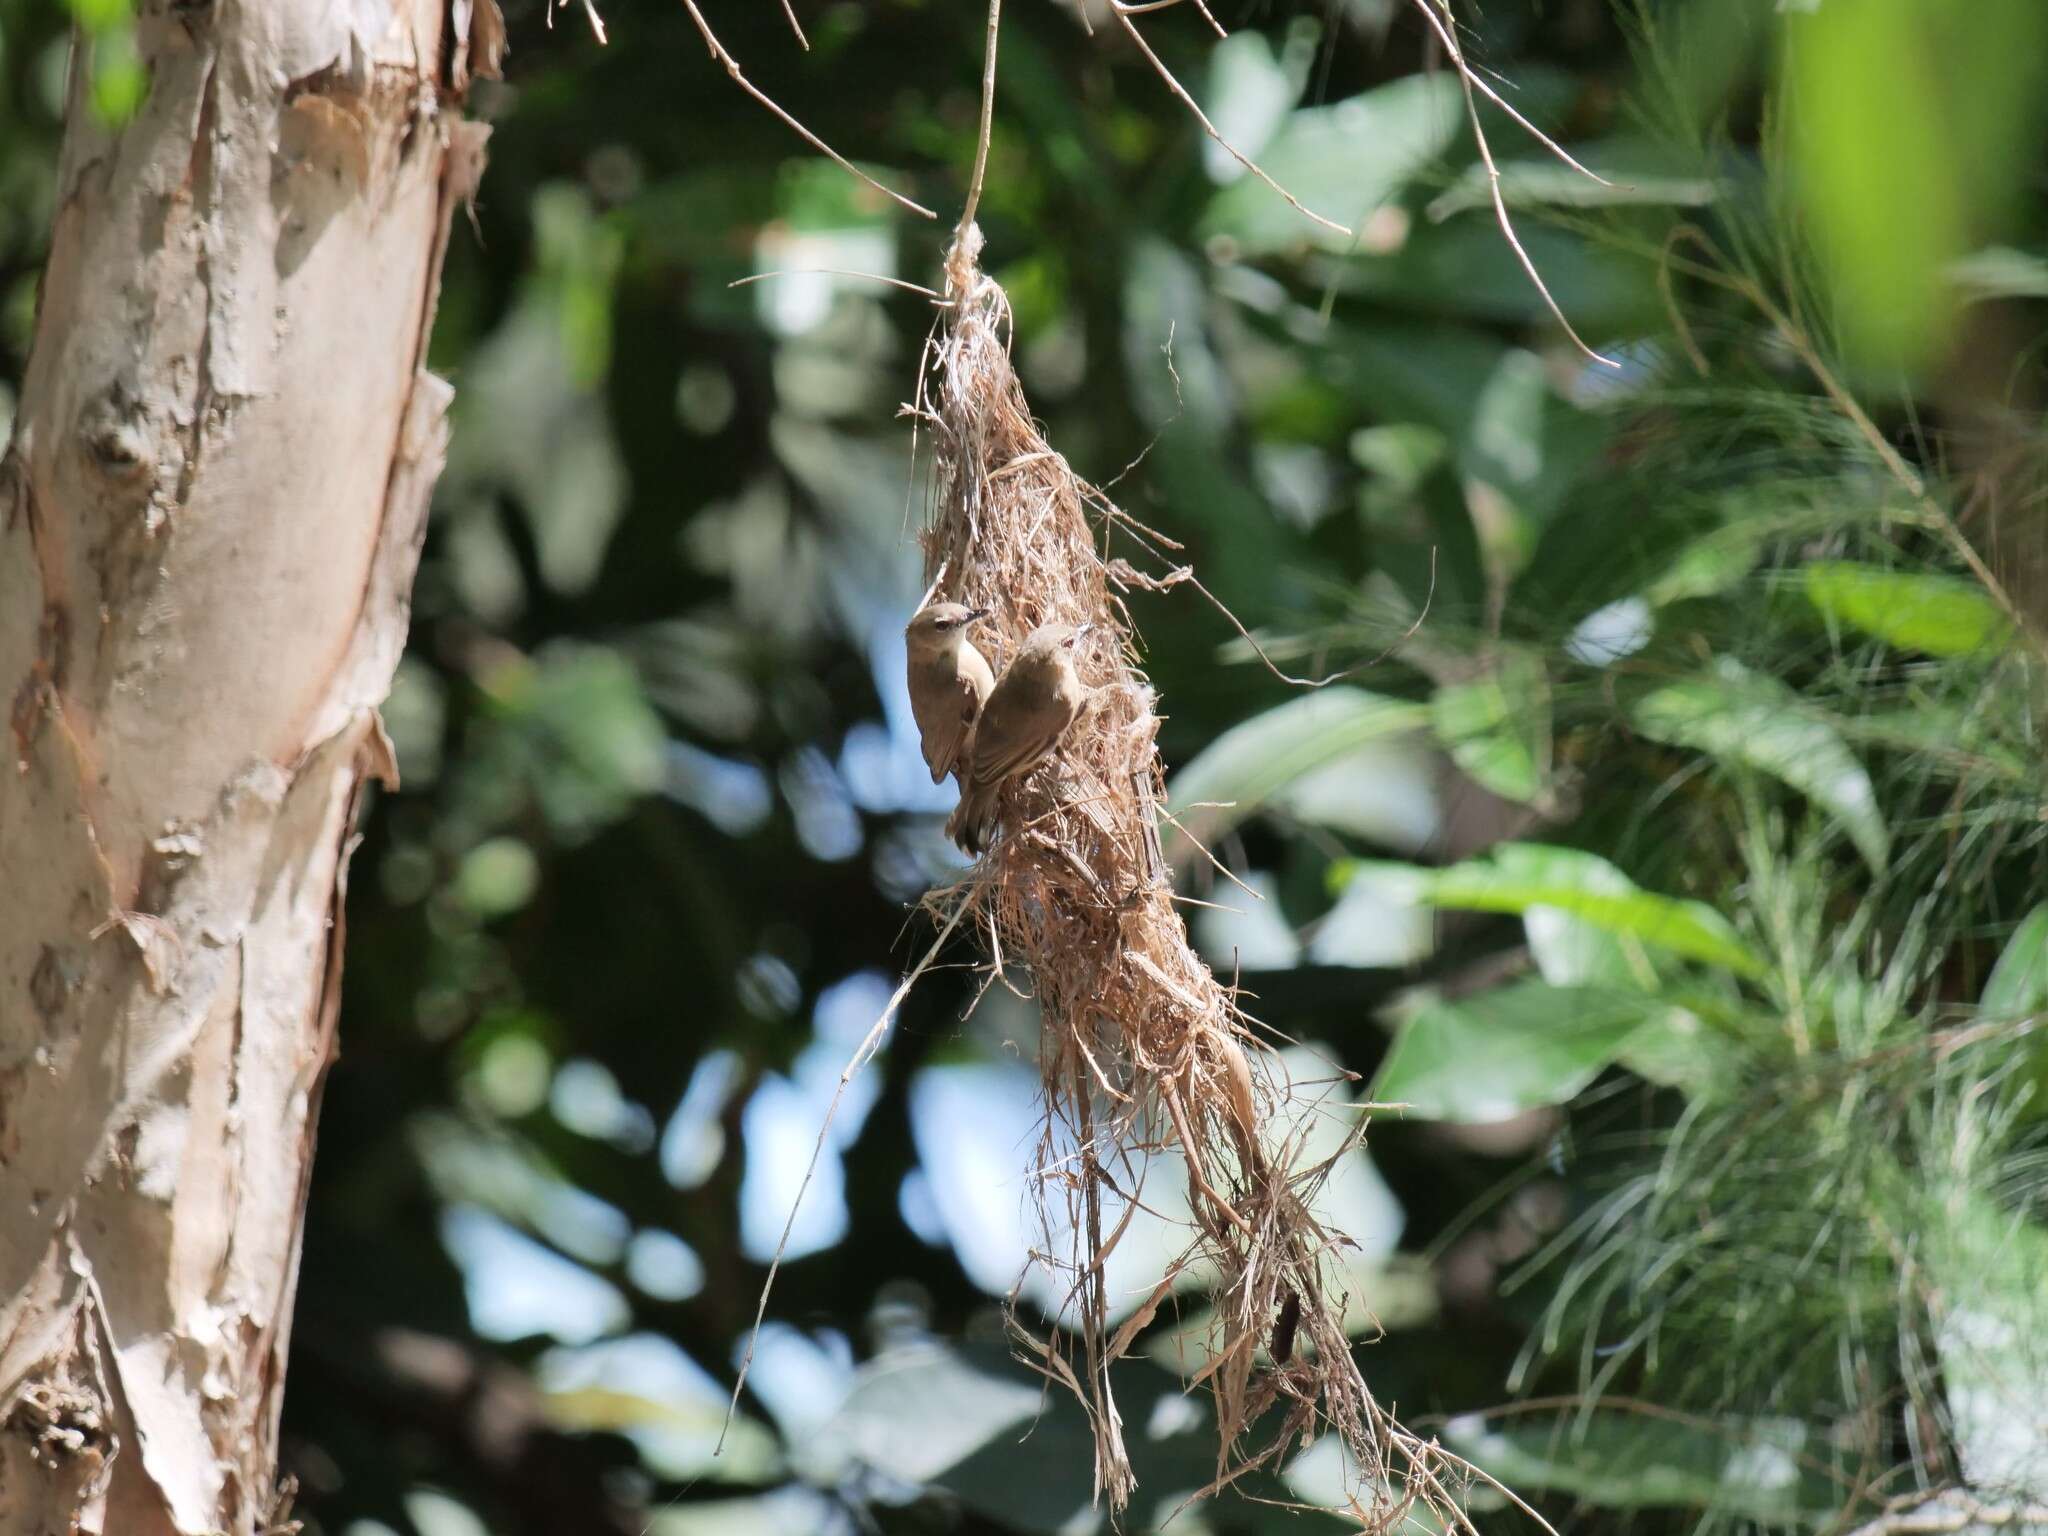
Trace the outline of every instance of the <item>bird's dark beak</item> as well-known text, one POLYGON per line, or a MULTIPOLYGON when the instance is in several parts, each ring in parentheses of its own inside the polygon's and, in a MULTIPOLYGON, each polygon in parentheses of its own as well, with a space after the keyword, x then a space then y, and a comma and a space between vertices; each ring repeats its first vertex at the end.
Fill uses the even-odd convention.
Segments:
POLYGON ((1085 639, 1100 626, 1091 622, 1077 626, 1075 637, 1076 644, 1085 639))
POLYGON ((972 623, 980 620, 988 616, 993 610, 986 608, 968 609, 964 623, 972 623))

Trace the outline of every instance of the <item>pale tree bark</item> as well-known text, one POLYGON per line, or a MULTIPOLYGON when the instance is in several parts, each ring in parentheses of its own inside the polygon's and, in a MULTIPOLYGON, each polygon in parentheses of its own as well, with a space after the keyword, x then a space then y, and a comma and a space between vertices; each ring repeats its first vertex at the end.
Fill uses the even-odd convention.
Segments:
POLYGON ((450 217, 480 169, 484 130, 460 119, 469 77, 495 69, 503 32, 492 0, 142 0, 137 27, 152 86, 135 120, 112 132, 92 123, 76 62, 49 260, 13 437, 0 476, 0 1149, 0 1533, 251 1534, 277 1519, 275 1441, 320 1086, 335 1045, 346 864, 361 784, 392 765, 377 713, 400 653, 430 488, 442 462, 450 390, 423 367, 450 217))

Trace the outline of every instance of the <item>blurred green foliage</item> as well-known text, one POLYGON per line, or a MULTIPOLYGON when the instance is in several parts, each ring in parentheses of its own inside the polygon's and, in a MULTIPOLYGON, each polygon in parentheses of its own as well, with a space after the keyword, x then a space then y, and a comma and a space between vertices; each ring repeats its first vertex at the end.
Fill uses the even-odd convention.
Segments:
MULTIPOLYGON (((1345 1, 1228 13, 1223 44, 1181 10, 1146 18, 1147 36, 1232 139, 1347 236, 1306 221, 1206 138, 1114 28, 1055 6, 1011 7, 982 225, 1015 309, 1020 373, 1058 449, 1173 539, 1278 668, 1342 684, 1291 688, 1191 589, 1134 596, 1181 819, 1244 888, 1167 830, 1198 940, 1268 1022, 1392 1102, 1344 1173, 1362 1364, 1378 1396, 1575 1528, 1846 1530, 1893 1499, 1965 1479, 1989 1493, 2048 1489, 2041 1147, 2048 1093, 2038 590, 2010 573, 1982 508, 2032 505, 2048 226, 2040 204, 2038 4, 1492 1, 1462 14, 1470 56, 1608 183, 1563 168, 1489 105, 1482 114, 1524 245, 1603 367, 1565 342, 1498 231, 1457 88, 1406 5, 1345 1)), ((929 281, 944 236, 828 166, 729 86, 677 6, 605 6, 611 45, 523 0, 506 82, 477 92, 495 133, 472 230, 458 222, 432 354, 459 403, 389 722, 405 785, 374 803, 351 886, 343 1055, 327 1090, 297 1317, 285 1449, 308 1519, 330 1534, 1096 1529, 1079 1414, 1007 1360, 997 1306, 1022 1264, 1033 1018, 952 970, 920 986, 826 1144, 725 1455, 710 1455, 763 1273, 838 1073, 924 936, 907 904, 956 867, 900 701, 900 628, 921 587, 910 534, 929 488, 902 423, 933 311, 918 295, 823 269, 929 281)), ((951 211, 972 156, 983 17, 911 0, 800 4, 807 54, 772 5, 707 7, 751 78, 890 185, 951 211)), ((53 191, 68 19, 54 4, 0 0, 0 421, 21 373, 53 191)), ((1163 1318, 1118 1385, 1150 1530, 1215 1473, 1185 1319, 1163 1318)), ((1328 1440, 1173 1525, 1217 1533, 1335 1526, 1265 1502, 1337 1498, 1345 1469, 1328 1440)), ((120 72, 126 9, 91 4, 95 109, 117 122, 147 85, 120 72)), ((1483 1524, 1520 1519, 1475 1487, 1483 1524)))

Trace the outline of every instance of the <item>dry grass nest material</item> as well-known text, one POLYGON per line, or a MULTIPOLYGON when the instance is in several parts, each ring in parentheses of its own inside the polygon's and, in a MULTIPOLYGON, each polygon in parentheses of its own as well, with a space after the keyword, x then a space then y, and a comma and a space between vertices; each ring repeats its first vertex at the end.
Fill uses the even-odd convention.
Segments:
POLYGON ((947 258, 944 313, 930 344, 914 414, 935 434, 935 504, 922 540, 935 597, 989 610, 976 639, 999 672, 1034 627, 1049 622, 1093 625, 1076 660, 1091 697, 1050 760, 1001 791, 1001 834, 961 882, 928 898, 935 915, 973 923, 988 951, 991 978, 1018 966, 1031 976, 1042 1012, 1041 1059, 1047 1125, 1039 1146, 1039 1200, 1064 1199, 1079 1251, 1060 1261, 1074 1340, 1039 1340, 1019 1321, 1014 1333, 1024 1358, 1078 1395, 1094 1421, 1096 1489, 1120 1510, 1135 1484, 1108 1372, 1171 1295, 1181 1267, 1206 1260, 1217 1274, 1218 1335, 1203 1373, 1219 1410, 1218 1488, 1330 1429, 1341 1435, 1360 1471, 1353 1511, 1373 1530, 1395 1525, 1418 1499, 1463 1526, 1448 1484, 1454 1459, 1403 1432, 1370 1394, 1350 1351, 1330 1257, 1344 1238, 1319 1226, 1305 1201, 1329 1166, 1293 1169, 1275 1111, 1286 1094, 1275 1058, 1253 1034, 1233 995, 1192 951, 1157 847, 1156 813, 1164 798, 1154 694, 1141 671, 1122 592, 1172 584, 1105 555, 1114 534, 1153 556, 1175 547, 1080 480, 1035 425, 1010 360, 1007 296, 977 265, 981 237, 970 225, 947 258), (1160 1149, 1183 1159, 1195 1227, 1188 1250, 1139 1309, 1111 1333, 1103 1263, 1135 1212, 1142 1163, 1160 1149))

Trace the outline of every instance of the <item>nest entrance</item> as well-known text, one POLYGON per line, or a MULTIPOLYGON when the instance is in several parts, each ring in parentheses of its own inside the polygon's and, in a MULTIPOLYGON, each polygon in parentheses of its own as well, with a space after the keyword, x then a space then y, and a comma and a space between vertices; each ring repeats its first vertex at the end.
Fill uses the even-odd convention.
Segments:
POLYGON ((1078 1251, 1063 1278, 1078 1348, 1014 1329, 1023 1355, 1079 1396, 1094 1423, 1096 1491, 1121 1510, 1135 1485, 1109 1372, 1173 1291, 1178 1266, 1113 1333, 1104 1262, 1136 1208, 1133 1166, 1151 1152, 1169 1148, 1183 1160, 1194 1227, 1188 1256, 1214 1266, 1220 1335, 1203 1373, 1218 1406, 1220 1487, 1325 1430, 1339 1433, 1359 1471, 1359 1514, 1374 1529, 1392 1526, 1418 1498, 1464 1525, 1446 1486, 1452 1458, 1404 1433, 1373 1399, 1352 1356, 1327 1260, 1340 1237, 1321 1228, 1304 1198, 1321 1169, 1294 1170, 1270 1145, 1269 1124, 1279 1103, 1268 1053, 1226 989, 1191 949, 1159 851, 1155 824, 1165 785, 1154 738, 1159 724, 1120 591, 1149 581, 1102 552, 1116 529, 1163 544, 1077 476, 1036 427, 1010 360, 1008 298, 979 268, 980 233, 966 225, 947 259, 943 317, 928 349, 914 414, 935 434, 935 500, 922 540, 933 598, 989 610, 976 639, 999 672, 1038 624, 1092 625, 1075 661, 1090 698, 1046 764, 1000 790, 1000 832, 964 880, 928 901, 978 931, 993 967, 1020 966, 1032 977, 1042 1015, 1040 1050, 1047 1130, 1040 1143, 1039 1190, 1063 1190, 1078 1251))

